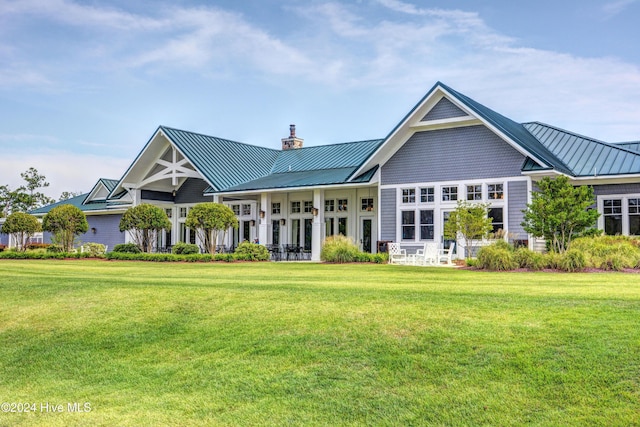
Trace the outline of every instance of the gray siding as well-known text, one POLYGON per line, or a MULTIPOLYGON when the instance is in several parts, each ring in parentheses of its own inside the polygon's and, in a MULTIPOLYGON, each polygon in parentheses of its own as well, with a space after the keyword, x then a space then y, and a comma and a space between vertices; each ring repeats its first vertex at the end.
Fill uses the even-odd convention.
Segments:
POLYGON ((205 197, 203 194, 204 190, 209 186, 204 180, 192 178, 188 178, 185 182, 179 189, 175 198, 175 203, 179 204, 182 203, 191 203, 210 202, 214 200, 211 196, 205 197))
POLYGON ((172 193, 149 190, 141 190, 141 199, 145 200, 173 202, 174 200, 172 193))
POLYGON ((380 231, 381 240, 395 241, 396 237, 396 216, 397 212, 396 207, 396 189, 382 189, 381 192, 380 215, 381 223, 381 233, 380 231))
POLYGON ((125 243, 125 233, 119 231, 119 225, 122 215, 120 214, 113 215, 103 215, 87 216, 87 220, 89 224, 89 229, 87 233, 80 235, 78 240, 83 243, 87 243, 91 242, 96 243, 100 243, 108 246, 108 251, 111 251, 116 244, 125 243), (96 233, 92 233, 92 228, 96 228, 96 233))
POLYGON ((632 194, 636 194, 640 193, 640 183, 635 183, 631 184, 616 184, 598 185, 594 186, 594 192, 596 197, 600 195, 617 195, 632 194))
POLYGON ((0 233, 0 245, 8 245, 8 240, 9 236, 6 234, 4 234, 0 233))
POLYGON ((467 116, 467 114, 459 108, 446 98, 442 98, 423 118, 422 121, 436 120, 467 116))
POLYGON ((513 239, 522 240, 527 239, 527 234, 521 225, 524 218, 523 210, 526 209, 527 199, 527 182, 523 181, 521 182, 509 182, 508 185, 508 232, 514 234, 513 239))
POLYGON ((466 127, 415 133, 394 155, 381 169, 382 184, 396 184, 453 180, 493 178, 521 175, 521 166, 526 158, 484 126, 466 127))

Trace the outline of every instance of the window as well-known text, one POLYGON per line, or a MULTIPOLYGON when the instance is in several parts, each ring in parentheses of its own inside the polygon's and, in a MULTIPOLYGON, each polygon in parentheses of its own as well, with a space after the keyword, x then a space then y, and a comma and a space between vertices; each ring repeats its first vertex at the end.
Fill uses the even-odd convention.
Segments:
POLYGON ((363 198, 361 204, 361 210, 364 211, 373 211, 374 207, 374 205, 373 198, 363 198))
POLYGON ((346 199, 338 199, 337 204, 338 202, 338 210, 341 211, 347 211, 348 207, 348 200, 346 199))
POLYGON ((251 204, 243 204, 242 207, 242 215, 246 216, 250 216, 251 214, 251 204))
POLYGON ((504 184, 489 184, 488 187, 488 199, 493 200, 499 200, 504 198, 503 185, 504 184))
POLYGON ((347 235, 347 218, 343 217, 344 218, 338 218, 338 234, 345 236, 347 235))
POLYGON ((304 204, 304 212, 307 213, 311 213, 313 208, 313 202, 311 201, 305 201, 304 204))
POLYGON ((402 240, 415 240, 415 211, 402 211, 402 240))
POLYGON ((325 233, 326 237, 332 236, 334 233, 334 221, 335 219, 331 217, 332 218, 325 218, 325 233))
POLYGON ((608 199, 603 201, 603 213, 605 229, 605 234, 610 235, 622 234, 622 199, 608 199))
POLYGON ((276 214, 276 215, 281 213, 281 203, 277 202, 273 203, 272 204, 272 214, 276 214))
POLYGON ((640 235, 640 198, 632 198, 628 200, 629 225, 629 235, 640 235))
POLYGON ((420 188, 420 201, 423 203, 430 203, 434 202, 434 187, 428 187, 424 188, 420 188))
POLYGON ((293 201, 295 202, 291 202, 291 213, 300 213, 301 211, 301 205, 299 201, 293 201))
POLYGON ((181 218, 185 218, 187 217, 188 209, 185 207, 180 207, 179 210, 179 217, 181 218))
POLYGON ((277 245, 281 244, 280 243, 280 221, 278 220, 272 220, 272 244, 277 245))
POLYGON ((492 218, 492 232, 495 233, 500 230, 504 230, 503 208, 490 208, 488 211, 488 217, 492 218))
POLYGON ((232 205, 231 207, 234 214, 234 215, 239 216, 240 214, 240 206, 238 205, 232 205))
POLYGON ((458 188, 455 186, 450 186, 448 187, 442 187, 442 201, 457 201, 458 199, 458 188))
POLYGON ((467 200, 470 201, 475 201, 482 200, 482 185, 467 185, 467 200))
POLYGON ((325 200, 325 209, 324 207, 325 212, 334 212, 335 210, 335 201, 333 200, 325 200))
POLYGON ((167 208, 166 207, 165 212, 168 218, 172 218, 172 210, 171 208, 167 208))
POLYGON ((402 203, 415 203, 415 189, 411 188, 412 189, 402 189, 402 203))
POLYGON ((420 240, 434 240, 434 210, 420 210, 420 240))

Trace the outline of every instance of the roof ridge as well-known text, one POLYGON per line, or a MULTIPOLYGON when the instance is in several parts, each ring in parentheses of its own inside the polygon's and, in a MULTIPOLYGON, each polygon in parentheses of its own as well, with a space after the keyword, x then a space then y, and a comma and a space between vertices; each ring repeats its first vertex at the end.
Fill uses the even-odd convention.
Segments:
POLYGON ((384 140, 384 138, 375 138, 371 139, 354 141, 342 142, 310 146, 293 149, 283 150, 278 150, 276 151, 288 152, 292 152, 309 149, 336 146, 340 145, 340 146, 352 144, 367 143, 378 142, 384 140))

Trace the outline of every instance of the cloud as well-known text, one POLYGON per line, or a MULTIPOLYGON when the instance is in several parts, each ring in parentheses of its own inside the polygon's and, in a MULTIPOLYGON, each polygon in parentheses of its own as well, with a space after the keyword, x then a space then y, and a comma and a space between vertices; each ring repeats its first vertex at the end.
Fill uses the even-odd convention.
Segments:
POLYGON ((624 11, 630 6, 639 0, 616 0, 618 1, 609 2, 603 5, 602 8, 606 18, 611 18, 618 15, 624 11))

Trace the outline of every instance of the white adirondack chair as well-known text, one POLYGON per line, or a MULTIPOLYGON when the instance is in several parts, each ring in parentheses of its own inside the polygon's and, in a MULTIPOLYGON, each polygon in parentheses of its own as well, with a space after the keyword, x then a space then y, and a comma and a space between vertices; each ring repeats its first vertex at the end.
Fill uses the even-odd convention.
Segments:
POLYGON ((453 251, 455 247, 455 242, 451 242, 451 243, 448 249, 444 250, 444 249, 439 251, 438 260, 438 264, 445 262, 447 266, 448 265, 453 265, 452 261, 452 257, 453 251))
POLYGON ((415 259, 415 265, 434 265, 437 263, 439 254, 438 251, 438 244, 433 242, 429 242, 424 244, 424 249, 420 249, 416 252, 415 259))
POLYGON ((399 243, 388 243, 389 264, 405 264, 407 261, 407 257, 406 250, 401 248, 399 243))

